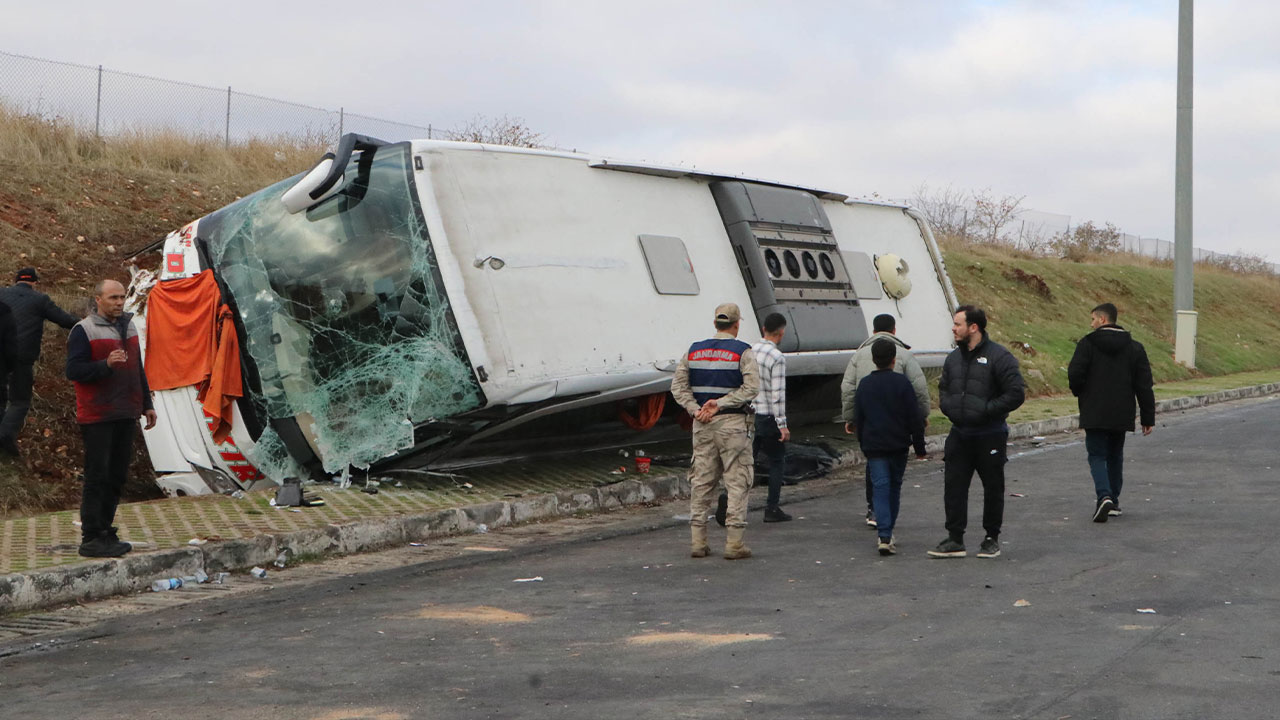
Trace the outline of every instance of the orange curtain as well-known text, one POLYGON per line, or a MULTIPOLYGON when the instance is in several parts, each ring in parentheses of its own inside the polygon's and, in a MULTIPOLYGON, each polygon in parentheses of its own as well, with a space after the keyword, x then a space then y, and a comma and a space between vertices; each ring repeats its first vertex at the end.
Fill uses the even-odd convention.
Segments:
POLYGON ((647 430, 652 428, 660 418, 665 407, 666 393, 655 393, 638 399, 638 411, 636 415, 631 414, 621 402, 618 405, 618 418, 629 427, 635 430, 647 430))
POLYGON ((153 390, 163 390, 200 384, 206 380, 213 369, 220 293, 211 269, 189 278, 157 282, 149 294, 147 304, 147 336, 145 366, 149 386, 153 390))
POLYGON ((222 305, 219 310, 217 344, 212 370, 207 383, 202 387, 200 395, 204 411, 215 421, 210 425, 214 443, 222 443, 231 432, 233 417, 233 402, 243 395, 239 348, 233 313, 227 305, 222 305))

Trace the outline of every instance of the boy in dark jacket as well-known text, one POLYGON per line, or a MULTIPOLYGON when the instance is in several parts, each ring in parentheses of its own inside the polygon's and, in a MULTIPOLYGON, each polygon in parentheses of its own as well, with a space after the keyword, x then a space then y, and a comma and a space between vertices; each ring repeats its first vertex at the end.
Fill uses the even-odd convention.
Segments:
POLYGON ((1119 498, 1123 483, 1123 451, 1126 433, 1134 431, 1135 401, 1140 410, 1143 435, 1149 435, 1154 425, 1154 398, 1151 368, 1143 346, 1132 339, 1131 335, 1116 323, 1118 312, 1114 304, 1104 302, 1091 311, 1091 333, 1080 340, 1068 368, 1069 387, 1078 400, 1081 426, 1086 432, 1086 448, 1096 496, 1094 522, 1106 522, 1109 516, 1120 516, 1119 498))
POLYGON ((921 417, 912 383, 904 375, 893 372, 897 346, 891 340, 879 339, 871 345, 871 356, 876 368, 858 384, 853 403, 853 420, 862 453, 866 456, 868 473, 873 489, 874 516, 877 522, 878 550, 881 555, 886 556, 896 553, 893 531, 899 511, 901 488, 906 465, 908 448, 913 444, 918 458, 925 458, 924 431, 925 418, 921 417))
POLYGON ((962 540, 967 526, 968 493, 973 474, 977 472, 982 482, 984 494, 983 526, 986 534, 977 554, 978 558, 994 558, 1000 555, 999 537, 1003 518, 1006 452, 1008 433, 1007 416, 1025 400, 1025 388, 1017 360, 1007 349, 990 340, 986 332, 987 319, 984 311, 971 305, 958 307, 953 316, 953 337, 958 347, 945 360, 939 386, 940 410, 952 421, 952 428, 945 442, 944 503, 948 537, 927 554, 935 558, 959 558, 968 555, 962 540))

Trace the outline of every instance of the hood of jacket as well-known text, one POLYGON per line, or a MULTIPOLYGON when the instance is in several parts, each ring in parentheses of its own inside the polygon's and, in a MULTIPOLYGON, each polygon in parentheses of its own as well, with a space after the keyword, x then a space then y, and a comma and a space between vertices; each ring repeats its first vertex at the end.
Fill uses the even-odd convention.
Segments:
POLYGON ((1129 346, 1131 342, 1131 334, 1118 325, 1111 324, 1099 327, 1087 336, 1091 344, 1098 350, 1109 355, 1115 355, 1129 346))
POLYGON ((911 346, 904 342, 894 334, 889 332, 876 332, 866 339, 858 348, 858 350, 870 347, 876 341, 882 339, 887 339, 891 340, 904 349, 911 349, 911 346))

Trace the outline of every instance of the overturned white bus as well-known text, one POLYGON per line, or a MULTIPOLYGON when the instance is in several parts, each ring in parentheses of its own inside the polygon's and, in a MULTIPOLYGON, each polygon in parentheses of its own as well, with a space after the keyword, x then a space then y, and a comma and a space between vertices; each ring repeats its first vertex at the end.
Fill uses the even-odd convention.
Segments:
POLYGON ((171 494, 222 492, 274 483, 291 474, 320 478, 359 468, 439 462, 472 443, 529 421, 667 391, 676 360, 692 340, 709 335, 713 307, 733 300, 744 309, 743 339, 758 339, 758 320, 775 311, 789 318, 785 344, 790 382, 837 377, 879 312, 897 315, 900 334, 926 366, 938 363, 951 346, 950 313, 956 302, 938 250, 921 214, 899 205, 849 200, 839 193, 692 170, 602 160, 579 154, 427 140, 391 143, 349 134, 312 171, 261 190, 178 230, 166 238, 160 271, 136 273, 131 289, 132 308, 145 316, 148 300, 169 283, 205 274, 233 322, 242 394, 231 398, 223 431, 215 438, 200 382, 155 391, 159 423, 144 435, 162 488, 171 494))

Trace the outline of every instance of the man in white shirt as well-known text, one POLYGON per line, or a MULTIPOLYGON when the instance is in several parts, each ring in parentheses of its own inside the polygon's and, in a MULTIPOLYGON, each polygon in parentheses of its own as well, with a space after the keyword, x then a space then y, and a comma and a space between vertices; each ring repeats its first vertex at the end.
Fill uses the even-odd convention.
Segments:
POLYGON ((786 375, 785 358, 778 346, 786 331, 786 318, 778 313, 772 313, 765 318, 762 330, 763 340, 752 347, 760 372, 760 388, 754 403, 755 411, 754 453, 763 452, 770 462, 768 494, 764 522, 787 522, 793 518, 779 507, 780 493, 784 478, 785 464, 785 445, 790 436, 786 416, 786 375))

